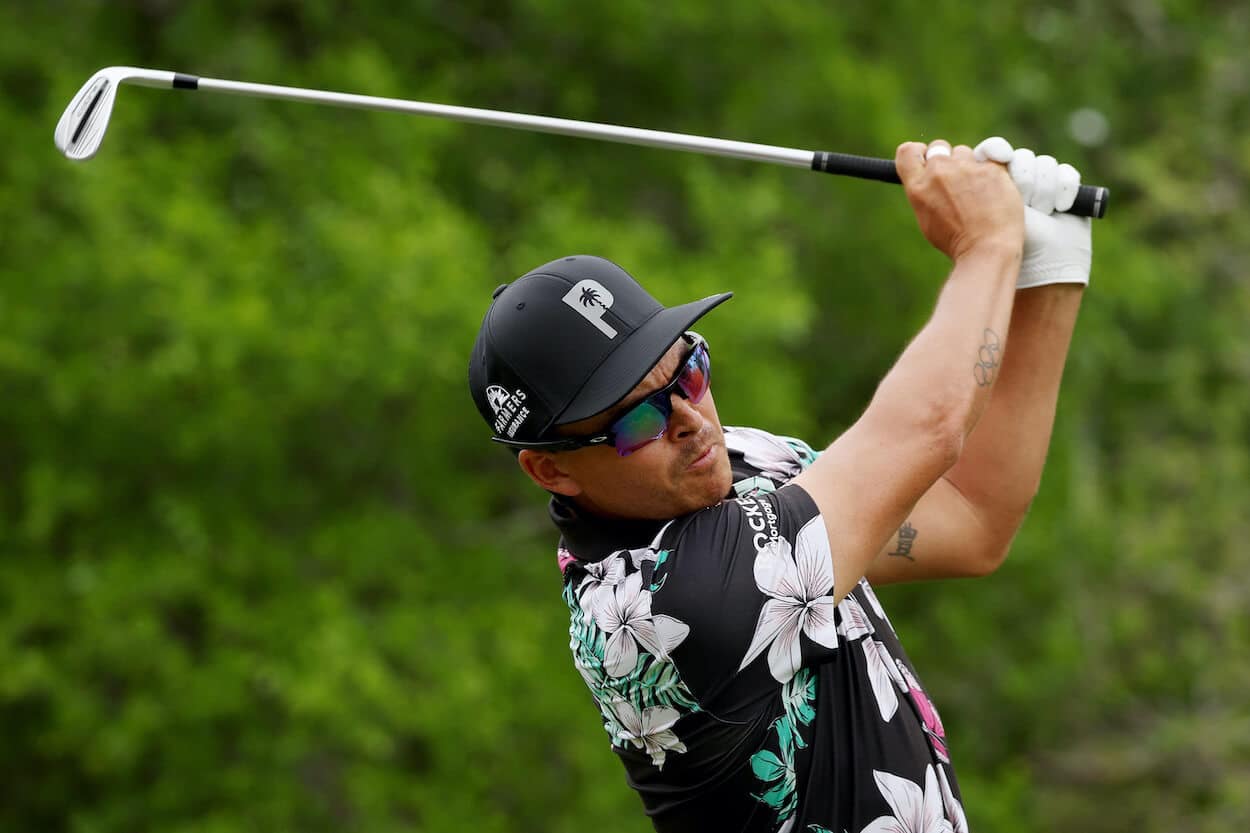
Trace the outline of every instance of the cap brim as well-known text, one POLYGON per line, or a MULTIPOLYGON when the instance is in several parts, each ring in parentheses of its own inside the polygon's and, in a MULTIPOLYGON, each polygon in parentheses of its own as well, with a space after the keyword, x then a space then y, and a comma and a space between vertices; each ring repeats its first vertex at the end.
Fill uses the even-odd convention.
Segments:
POLYGON ((607 410, 621 401, 634 389, 692 324, 712 309, 732 297, 731 291, 681 305, 663 309, 635 331, 624 344, 614 350, 564 410, 554 418, 553 425, 577 422, 607 410))

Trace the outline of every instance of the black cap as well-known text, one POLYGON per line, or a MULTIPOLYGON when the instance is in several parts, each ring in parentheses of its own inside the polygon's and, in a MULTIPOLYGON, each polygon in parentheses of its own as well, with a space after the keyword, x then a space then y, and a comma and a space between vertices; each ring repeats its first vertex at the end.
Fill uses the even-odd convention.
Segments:
POLYGON ((600 257, 580 255, 554 260, 495 290, 474 345, 469 370, 469 384, 476 406, 499 440, 525 443, 552 439, 546 432, 554 425, 576 422, 611 408, 630 392, 694 322, 733 294, 724 293, 670 308, 664 307, 621 267, 600 257))

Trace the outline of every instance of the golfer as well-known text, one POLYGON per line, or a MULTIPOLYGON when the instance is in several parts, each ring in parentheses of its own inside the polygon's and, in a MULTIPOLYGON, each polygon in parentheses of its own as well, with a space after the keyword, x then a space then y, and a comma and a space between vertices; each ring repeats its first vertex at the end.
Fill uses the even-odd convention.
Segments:
POLYGON ((1000 565, 1040 483, 1063 367, 1091 261, 1090 220, 1052 212, 1070 207, 1080 181, 1075 169, 994 138, 972 148, 939 141, 900 145, 895 160, 922 234, 953 261, 928 323, 914 336, 854 425, 819 453, 800 440, 721 424, 711 386, 714 348, 691 328, 730 294, 665 308, 613 262, 584 254, 552 261, 496 290, 472 351, 470 390, 496 441, 516 449, 520 469, 550 496, 575 666, 589 688, 614 748, 657 831, 786 831, 850 833, 965 831, 967 825, 952 761, 960 738, 951 739, 872 588, 885 583, 987 574, 1000 565))

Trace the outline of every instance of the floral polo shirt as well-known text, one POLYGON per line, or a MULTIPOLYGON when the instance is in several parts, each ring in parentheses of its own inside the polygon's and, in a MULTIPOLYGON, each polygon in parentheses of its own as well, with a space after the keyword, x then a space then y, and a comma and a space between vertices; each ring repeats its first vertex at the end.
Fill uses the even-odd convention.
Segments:
POLYGON ((562 534, 559 551, 574 663, 593 696, 613 748, 658 832, 714 831, 832 833, 963 833, 967 826, 942 724, 871 587, 865 579, 835 607, 832 597, 834 578, 827 532, 817 506, 801 487, 785 484, 816 457, 806 443, 748 428, 724 429, 734 476, 733 491, 720 504, 668 522, 615 521, 579 516, 571 504, 553 499, 550 512, 562 534))

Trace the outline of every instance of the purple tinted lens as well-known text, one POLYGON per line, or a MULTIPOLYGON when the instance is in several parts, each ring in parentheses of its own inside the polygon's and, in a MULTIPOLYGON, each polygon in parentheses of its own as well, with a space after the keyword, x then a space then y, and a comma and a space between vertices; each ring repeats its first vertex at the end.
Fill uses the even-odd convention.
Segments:
POLYGON ((613 426, 614 444, 621 457, 627 455, 662 435, 667 425, 668 415, 662 412, 649 401, 644 401, 621 417, 613 426))
POLYGON ((685 366, 679 379, 678 383, 687 398, 693 403, 698 404, 709 388, 710 376, 710 359, 705 345, 700 343, 696 348, 685 366))

